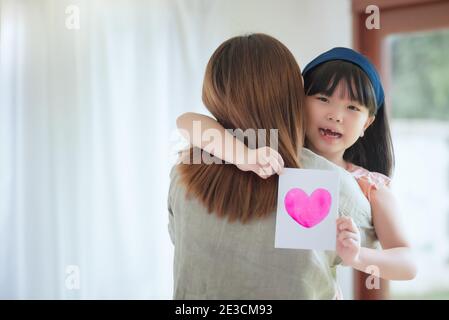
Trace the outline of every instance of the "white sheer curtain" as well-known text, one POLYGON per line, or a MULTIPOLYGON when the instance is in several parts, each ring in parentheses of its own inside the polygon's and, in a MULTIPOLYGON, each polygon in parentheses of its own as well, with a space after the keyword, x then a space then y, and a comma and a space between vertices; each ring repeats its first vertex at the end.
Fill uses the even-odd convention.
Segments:
POLYGON ((169 298, 171 294, 171 247, 167 236, 165 199, 168 186, 167 137, 169 132, 170 60, 178 58, 170 55, 169 37, 172 28, 169 8, 160 1, 153 1, 140 6, 122 1, 1 1, 1 112, 1 163, 0 298, 169 298), (74 4, 80 8, 80 30, 66 28, 66 7, 74 4), (79 289, 66 284, 66 280, 79 275, 79 289), (73 273, 70 266, 76 266, 79 272, 73 273))
POLYGON ((184 110, 206 111, 201 105, 201 86, 205 65, 212 51, 228 37, 246 32, 266 32, 280 39, 298 56, 301 66, 318 52, 335 45, 350 45, 350 20, 349 1, 256 1, 152 0, 146 1, 68 0, 0 0, 0 298, 74 299, 109 298, 172 298, 172 247, 168 236, 166 201, 169 168, 173 159, 173 133, 175 116, 184 110), (79 10, 79 29, 68 28, 66 22, 74 11, 65 12, 70 5, 79 10))

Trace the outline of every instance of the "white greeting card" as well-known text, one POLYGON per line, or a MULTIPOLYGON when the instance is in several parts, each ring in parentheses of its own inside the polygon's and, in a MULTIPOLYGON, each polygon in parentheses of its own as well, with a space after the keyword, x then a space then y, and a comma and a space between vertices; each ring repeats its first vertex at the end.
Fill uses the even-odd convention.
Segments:
POLYGON ((335 251, 336 247, 336 221, 338 214, 339 180, 339 175, 337 171, 285 168, 283 173, 279 177, 275 241, 275 248, 307 249, 314 250, 326 250, 335 251))

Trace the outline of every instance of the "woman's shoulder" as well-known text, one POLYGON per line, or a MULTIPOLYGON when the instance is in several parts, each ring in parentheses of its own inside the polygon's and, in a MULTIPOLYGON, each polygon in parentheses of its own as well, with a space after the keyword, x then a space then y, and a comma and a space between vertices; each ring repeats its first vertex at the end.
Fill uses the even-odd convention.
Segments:
POLYGON ((174 164, 170 170, 170 174, 169 175, 170 179, 169 188, 168 198, 169 202, 177 202, 181 199, 184 199, 186 196, 186 190, 181 181, 181 178, 179 170, 179 164, 174 164))
POLYGON ((304 147, 299 152, 301 164, 302 164, 302 168, 307 169, 320 169, 338 171, 344 172, 343 168, 341 168, 335 164, 323 157, 304 147))

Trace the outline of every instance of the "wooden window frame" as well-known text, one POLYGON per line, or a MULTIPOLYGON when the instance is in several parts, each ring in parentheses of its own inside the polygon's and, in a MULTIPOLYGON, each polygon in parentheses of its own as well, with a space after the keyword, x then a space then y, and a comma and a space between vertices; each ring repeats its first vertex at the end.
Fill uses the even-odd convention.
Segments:
MULTIPOLYGON (((352 0, 353 48, 370 58, 379 71, 385 89, 386 103, 389 115, 391 114, 390 95, 391 80, 390 79, 390 54, 384 40, 391 34, 427 31, 449 28, 449 21, 448 17, 449 9, 449 0, 376 0, 372 1, 364 0, 352 0), (375 5, 379 8, 380 18, 380 29, 366 29, 365 22, 371 13, 366 13, 365 10, 370 5, 375 5)), ((370 300, 377 299, 389 299, 389 282, 382 279, 380 281, 380 289, 367 289, 365 283, 369 275, 355 270, 354 277, 354 298, 370 300)))

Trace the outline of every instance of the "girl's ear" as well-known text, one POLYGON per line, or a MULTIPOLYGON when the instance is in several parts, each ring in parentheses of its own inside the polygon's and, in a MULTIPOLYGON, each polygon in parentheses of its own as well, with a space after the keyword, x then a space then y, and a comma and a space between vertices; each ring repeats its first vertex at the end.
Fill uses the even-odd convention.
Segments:
POLYGON ((373 115, 369 117, 366 122, 363 128, 363 130, 361 134, 361 137, 363 137, 364 133, 365 130, 374 122, 375 118, 375 116, 373 115))

